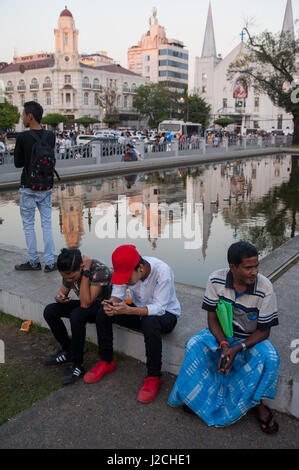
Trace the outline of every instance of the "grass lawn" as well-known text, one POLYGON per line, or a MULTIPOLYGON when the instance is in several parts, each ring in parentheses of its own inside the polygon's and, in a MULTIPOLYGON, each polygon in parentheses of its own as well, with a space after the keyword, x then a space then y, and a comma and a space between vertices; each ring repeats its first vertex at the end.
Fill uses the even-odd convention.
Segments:
MULTIPOLYGON (((5 362, 0 364, 0 426, 22 411, 30 407, 36 402, 62 387, 61 381, 66 365, 47 367, 43 365, 43 360, 45 356, 58 350, 59 347, 52 335, 51 331, 38 325, 33 325, 29 333, 20 331, 22 320, 7 314, 0 313, 0 339, 4 341, 5 347, 5 362)), ((87 341, 84 355, 84 359, 86 370, 89 370, 98 360, 98 347, 87 341)), ((114 356, 119 360, 123 359, 120 354, 114 356)))

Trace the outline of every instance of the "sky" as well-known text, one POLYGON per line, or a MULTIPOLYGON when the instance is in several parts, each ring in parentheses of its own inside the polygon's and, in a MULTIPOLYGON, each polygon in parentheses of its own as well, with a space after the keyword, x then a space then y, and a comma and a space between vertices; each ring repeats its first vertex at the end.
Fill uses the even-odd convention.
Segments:
MULTIPOLYGON (((209 2, 209 0, 124 0, 103 1, 97 0, 0 0, 1 10, 0 49, 0 61, 11 62, 14 54, 21 55, 37 52, 54 52, 54 30, 57 26, 59 15, 66 5, 73 15, 76 27, 79 31, 79 53, 91 53, 97 51, 106 51, 108 55, 127 68, 127 49, 137 44, 143 34, 147 32, 149 24, 148 20, 152 13, 152 8, 156 6, 159 24, 165 27, 167 37, 182 40, 189 51, 189 68, 190 84, 192 88, 195 57, 201 55, 209 2)), ((211 0, 215 33, 217 52, 225 57, 239 42, 242 29, 246 21, 250 19, 252 31, 257 33, 266 30, 277 32, 281 31, 287 0, 211 0)), ((293 0, 294 19, 299 18, 299 0, 293 0)))

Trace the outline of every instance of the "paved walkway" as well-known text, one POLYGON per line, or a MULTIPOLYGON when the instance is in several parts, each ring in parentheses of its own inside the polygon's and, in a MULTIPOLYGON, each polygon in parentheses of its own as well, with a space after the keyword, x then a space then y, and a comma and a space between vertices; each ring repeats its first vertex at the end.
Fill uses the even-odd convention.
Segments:
MULTIPOLYGON (((94 158, 89 159, 71 160, 61 160, 57 161, 57 169, 61 177, 61 181, 72 181, 75 179, 81 179, 93 177, 115 176, 129 174, 172 168, 192 166, 214 162, 228 161, 259 156, 273 155, 291 153, 299 153, 298 149, 293 150, 286 148, 277 148, 273 148, 220 152, 204 154, 181 154, 178 156, 162 156, 159 158, 146 159, 136 162, 124 162, 104 163, 96 164, 94 158)), ((21 173, 21 169, 16 169, 11 165, 4 165, 0 167, 0 190, 5 189, 10 189, 18 187, 21 173)))

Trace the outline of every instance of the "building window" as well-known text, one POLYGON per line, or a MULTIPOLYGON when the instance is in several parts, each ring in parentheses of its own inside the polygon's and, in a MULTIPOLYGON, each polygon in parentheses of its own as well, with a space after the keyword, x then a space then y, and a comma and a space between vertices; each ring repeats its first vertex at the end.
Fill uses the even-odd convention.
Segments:
POLYGON ((124 96, 124 108, 127 108, 128 106, 128 97, 126 96, 124 96))
POLYGON ((68 33, 64 33, 64 46, 68 46, 68 33))
POLYGON ((52 88, 52 82, 50 77, 48 76, 47 76, 44 81, 43 87, 46 88, 52 88))
POLYGON ((19 81, 18 90, 26 90, 26 85, 24 80, 22 79, 19 81))
POLYGON ((126 82, 124 82, 123 85, 123 91, 129 91, 128 83, 126 82))
POLYGON ((21 94, 20 97, 21 106, 24 106, 25 100, 25 95, 23 94, 21 94))
POLYGON ((88 105, 89 103, 89 95, 88 93, 84 93, 84 97, 83 101, 84 105, 88 105))
POLYGON ((96 89, 100 89, 99 80, 100 79, 96 78, 93 80, 93 88, 96 89))
POLYGON ((32 99, 33 97, 33 101, 38 102, 38 97, 37 93, 34 93, 32 99))
POLYGON ((202 92, 203 94, 207 93, 207 87, 205 86, 202 87, 202 92))
POLYGON ((150 56, 148 54, 146 57, 146 61, 150 61, 150 56))
POLYGON ((131 86, 131 91, 134 92, 135 92, 136 88, 136 84, 134 82, 131 86))
POLYGON ((254 111, 257 112, 259 111, 260 103, 260 99, 259 97, 255 97, 254 100, 254 111))
POLYGON ((65 75, 64 78, 64 83, 67 84, 71 84, 71 75, 65 75))
POLYGON ((99 105, 99 96, 96 92, 94 95, 94 105, 97 106, 99 105))
POLYGON ((71 94, 70 93, 66 93, 66 104, 70 104, 71 102, 71 94))
POLYGON ((91 85, 88 77, 84 77, 83 79, 82 86, 84 88, 91 88, 91 85))
POLYGON ((46 93, 46 105, 49 105, 47 106, 51 105, 51 95, 50 93, 46 93))
POLYGON ((30 89, 32 90, 37 89, 39 88, 39 84, 37 78, 33 78, 30 85, 30 89))
POLYGON ((227 109, 228 105, 228 101, 227 98, 224 98, 223 101, 223 109, 227 109))
POLYGON ((277 129, 282 129, 283 125, 283 116, 284 115, 280 114, 278 115, 277 116, 277 129))

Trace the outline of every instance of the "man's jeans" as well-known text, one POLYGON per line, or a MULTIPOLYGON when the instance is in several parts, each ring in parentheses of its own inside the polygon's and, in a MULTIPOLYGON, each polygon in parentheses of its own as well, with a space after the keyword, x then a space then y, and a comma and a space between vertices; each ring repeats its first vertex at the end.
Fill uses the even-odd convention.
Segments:
POLYGON ((28 188, 20 188, 20 211, 22 219, 28 253, 28 258, 30 263, 36 263, 40 262, 39 255, 37 249, 37 244, 34 223, 35 225, 35 212, 37 206, 40 214, 44 245, 44 260, 46 265, 50 265, 54 263, 54 243, 52 231, 52 190, 44 191, 34 191, 28 188))

